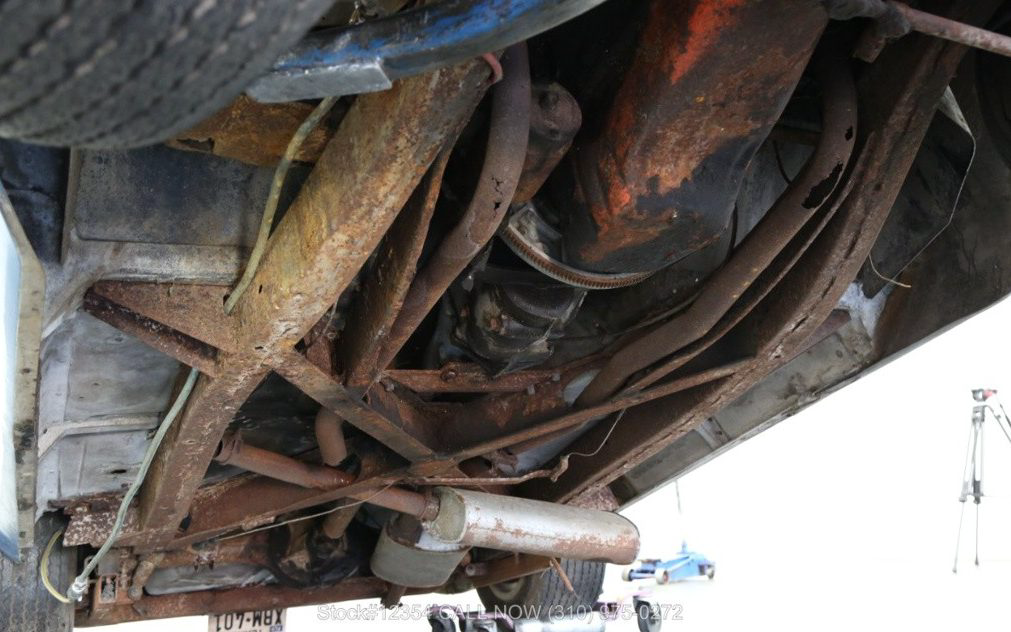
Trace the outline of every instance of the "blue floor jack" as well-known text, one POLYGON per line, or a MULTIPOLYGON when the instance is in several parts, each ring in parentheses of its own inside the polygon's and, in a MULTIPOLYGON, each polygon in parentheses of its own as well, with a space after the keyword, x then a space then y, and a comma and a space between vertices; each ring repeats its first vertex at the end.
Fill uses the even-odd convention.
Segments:
POLYGON ((642 559, 638 567, 624 570, 622 576, 625 581, 632 581, 649 578, 654 578, 657 584, 664 585, 672 582, 700 576, 705 576, 712 580, 715 574, 715 564, 705 556, 699 553, 687 550, 686 544, 682 542, 682 548, 679 554, 669 560, 651 559, 642 559))
MULTIPOLYGON (((622 574, 622 578, 626 581, 633 581, 641 579, 654 578, 657 584, 663 585, 682 580, 700 576, 705 576, 713 580, 715 573, 715 563, 700 553, 687 550, 687 543, 683 540, 680 553, 673 558, 668 560, 654 559, 645 559, 639 560, 639 566, 635 568, 625 569, 622 574)), ((677 498, 678 515, 681 516, 681 504, 678 484, 675 480, 675 487, 677 498)))

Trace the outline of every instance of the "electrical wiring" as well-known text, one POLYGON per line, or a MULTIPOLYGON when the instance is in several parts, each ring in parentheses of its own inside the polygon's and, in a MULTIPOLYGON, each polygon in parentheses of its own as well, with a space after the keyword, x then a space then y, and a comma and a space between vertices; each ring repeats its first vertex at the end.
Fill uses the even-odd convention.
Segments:
POLYGON ((264 252, 278 206, 285 179, 296 154, 303 141, 330 110, 339 97, 329 97, 320 102, 301 124, 291 139, 281 160, 275 170, 265 207, 258 230, 256 242, 248 260, 242 276, 225 302, 225 313, 231 313, 239 299, 251 283, 264 252))
MULTIPOLYGON (((120 504, 113 527, 105 541, 67 590, 66 597, 60 598, 57 590, 51 587, 48 577, 44 574, 46 587, 54 597, 65 603, 80 600, 87 590, 88 578, 116 540, 123 526, 128 508, 142 485, 152 462, 163 439, 174 420, 184 408, 200 374, 198 370, 193 368, 158 428, 148 447, 133 484, 129 487, 120 504)), ((303 141, 335 104, 337 97, 330 97, 321 101, 301 124, 289 142, 283 157, 276 168, 258 231, 257 239, 243 274, 224 306, 225 312, 229 314, 250 284, 262 258, 274 219, 285 179, 296 154, 303 141)), ((55 537, 49 543, 44 561, 48 563, 48 555, 55 542, 55 537)))
POLYGON ((40 575, 45 588, 54 598, 62 603, 68 604, 73 603, 68 597, 60 593, 53 585, 49 577, 49 573, 48 564, 50 556, 56 542, 63 533, 63 529, 58 529, 50 538, 41 558, 40 565, 40 575))
POLYGON ((78 601, 86 591, 88 578, 103 557, 112 546, 122 528, 129 506, 141 487, 159 446, 172 423, 184 407, 200 373, 197 369, 191 369, 186 380, 153 437, 138 470, 137 476, 125 494, 117 512, 115 521, 108 537, 80 574, 76 578, 67 592, 67 598, 78 601))

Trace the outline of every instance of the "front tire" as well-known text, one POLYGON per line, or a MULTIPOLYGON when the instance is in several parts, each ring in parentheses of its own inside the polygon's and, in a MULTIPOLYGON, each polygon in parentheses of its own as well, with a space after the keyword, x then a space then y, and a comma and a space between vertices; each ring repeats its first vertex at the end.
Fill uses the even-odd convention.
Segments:
POLYGON ((185 130, 228 103, 269 67, 276 58, 302 37, 334 0, 90 0, 86 2, 62 2, 54 0, 0 0, 0 136, 35 144, 97 148, 125 148, 159 142, 185 130))

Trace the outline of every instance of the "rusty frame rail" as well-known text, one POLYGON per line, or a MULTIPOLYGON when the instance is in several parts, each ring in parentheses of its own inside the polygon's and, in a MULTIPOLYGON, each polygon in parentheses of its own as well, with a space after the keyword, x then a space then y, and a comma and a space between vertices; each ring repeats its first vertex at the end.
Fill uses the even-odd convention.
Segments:
MULTIPOLYGON (((165 547, 175 536, 218 444, 234 413, 281 357, 291 362, 294 347, 334 303, 362 267, 448 138, 456 135, 471 114, 486 86, 487 70, 480 62, 470 62, 401 81, 391 91, 362 96, 353 104, 321 154, 308 180, 269 240, 260 267, 231 317, 220 318, 235 335, 235 349, 218 354, 218 377, 202 374, 186 407, 160 449, 141 494, 141 538, 135 548, 142 551, 165 547), (351 161, 357 169, 343 169, 351 161)), ((308 383, 318 376, 298 360, 286 375, 308 383)), ((383 431, 387 424, 382 418, 368 418, 372 431, 383 431)))

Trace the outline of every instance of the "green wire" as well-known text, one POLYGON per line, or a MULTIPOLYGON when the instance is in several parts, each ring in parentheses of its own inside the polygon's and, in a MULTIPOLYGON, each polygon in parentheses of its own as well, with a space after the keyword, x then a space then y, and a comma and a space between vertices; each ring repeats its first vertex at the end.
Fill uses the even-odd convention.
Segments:
POLYGON ((251 283, 264 252, 273 223, 285 179, 300 146, 319 122, 332 108, 338 97, 327 97, 320 102, 301 124, 289 142, 282 158, 276 168, 258 231, 256 242, 242 276, 225 302, 225 313, 230 314, 242 295, 251 283))
POLYGON ((75 601, 80 599, 87 587, 87 579, 97 566, 100 560, 113 545, 124 523, 129 506, 139 490, 154 459, 156 452, 169 428, 184 406, 200 373, 192 367, 183 386, 156 432, 146 452, 134 482, 127 491, 118 509, 115 522, 109 535, 98 551, 91 559, 67 591, 68 598, 75 601))

